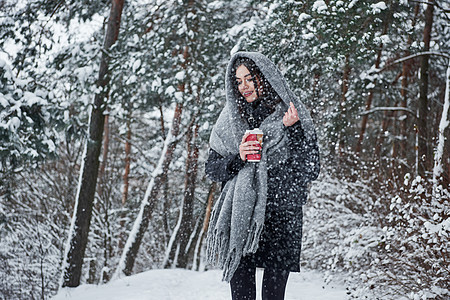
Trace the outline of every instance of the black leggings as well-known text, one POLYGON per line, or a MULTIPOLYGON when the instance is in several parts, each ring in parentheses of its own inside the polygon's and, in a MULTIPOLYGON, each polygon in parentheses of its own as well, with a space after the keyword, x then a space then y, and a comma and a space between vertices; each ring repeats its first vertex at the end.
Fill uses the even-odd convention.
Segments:
MULTIPOLYGON (((230 282, 232 298, 234 300, 256 300, 256 278, 255 280, 256 267, 245 257, 243 257, 239 266, 232 278, 230 282)), ((264 271, 262 286, 262 300, 283 300, 284 298, 286 286, 289 275, 289 271, 283 270, 273 270, 265 268, 264 271)))

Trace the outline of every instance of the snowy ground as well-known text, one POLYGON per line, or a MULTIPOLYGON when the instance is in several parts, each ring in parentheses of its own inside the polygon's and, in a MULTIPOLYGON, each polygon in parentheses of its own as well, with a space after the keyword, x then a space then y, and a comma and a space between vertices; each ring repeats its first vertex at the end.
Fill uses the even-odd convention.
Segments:
MULTIPOLYGON (((105 285, 83 285, 74 289, 63 289, 52 300, 72 299, 93 300, 193 300, 214 300, 231 299, 229 285, 221 281, 221 271, 216 270, 204 272, 197 272, 181 269, 164 269, 160 270, 153 270, 121 279, 105 285)), ((325 285, 320 274, 312 271, 303 271, 299 273, 291 273, 286 290, 286 300, 341 300, 346 299, 346 291, 344 285, 337 282, 325 285)), ((262 276, 262 271, 258 270, 257 276, 258 292, 260 289, 260 283, 262 276)), ((260 299, 259 292, 257 299, 260 299)))

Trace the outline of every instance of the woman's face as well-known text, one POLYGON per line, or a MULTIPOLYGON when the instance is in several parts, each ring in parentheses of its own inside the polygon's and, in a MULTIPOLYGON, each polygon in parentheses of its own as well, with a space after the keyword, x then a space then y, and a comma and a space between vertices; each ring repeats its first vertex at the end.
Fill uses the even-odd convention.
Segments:
POLYGON ((254 83, 254 79, 245 65, 240 65, 236 71, 236 78, 238 89, 241 94, 245 99, 246 101, 250 103, 254 101, 258 98, 258 94, 256 90, 259 88, 259 94, 261 94, 261 90, 258 78, 256 78, 257 85, 256 87, 254 83))

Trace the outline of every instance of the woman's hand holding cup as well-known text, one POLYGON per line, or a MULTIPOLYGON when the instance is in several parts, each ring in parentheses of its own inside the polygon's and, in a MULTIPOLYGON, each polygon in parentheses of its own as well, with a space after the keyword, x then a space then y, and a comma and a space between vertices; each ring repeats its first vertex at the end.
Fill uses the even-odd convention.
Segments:
POLYGON ((241 143, 239 147, 240 158, 244 161, 246 161, 246 156, 250 154, 257 154, 261 148, 261 144, 257 141, 246 141, 247 137, 251 134, 248 132, 246 132, 243 137, 241 143))

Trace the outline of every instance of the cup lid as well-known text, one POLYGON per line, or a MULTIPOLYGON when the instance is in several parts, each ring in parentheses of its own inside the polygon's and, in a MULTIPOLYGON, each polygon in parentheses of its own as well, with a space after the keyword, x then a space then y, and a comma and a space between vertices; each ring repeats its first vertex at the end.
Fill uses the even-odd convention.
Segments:
POLYGON ((258 129, 260 128, 256 128, 250 131, 252 132, 250 133, 255 134, 263 134, 262 130, 258 129))

